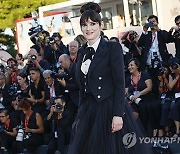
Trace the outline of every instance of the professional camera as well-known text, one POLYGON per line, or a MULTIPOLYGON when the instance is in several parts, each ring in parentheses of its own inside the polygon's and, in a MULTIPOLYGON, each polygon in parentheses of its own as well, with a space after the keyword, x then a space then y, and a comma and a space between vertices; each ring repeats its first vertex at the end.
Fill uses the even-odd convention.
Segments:
POLYGON ((127 36, 127 40, 129 40, 129 42, 134 43, 135 43, 135 39, 138 35, 137 32, 133 31, 133 32, 128 34, 127 36))
POLYGON ((8 95, 14 99, 15 101, 17 97, 18 99, 19 100, 23 99, 26 95, 26 94, 28 91, 28 89, 24 90, 19 90, 18 87, 17 83, 15 83, 11 85, 8 90, 8 95))
POLYGON ((30 36, 34 34, 35 33, 39 33, 43 31, 43 29, 42 25, 38 25, 38 26, 30 28, 28 34, 30 36))
MULTIPOLYGON (((134 104, 135 102, 138 106, 142 101, 142 99, 141 98, 137 98, 134 100, 134 104)), ((128 94, 126 97, 127 99, 131 101, 131 98, 134 96, 132 94, 128 94)))
POLYGON ((49 40, 49 45, 52 45, 56 43, 53 37, 50 37, 49 40))
POLYGON ((3 133, 4 131, 4 125, 0 125, 0 133, 3 133))
POLYGON ((15 83, 11 85, 10 86, 8 90, 8 95, 13 96, 17 96, 17 94, 21 92, 18 91, 18 87, 17 83, 15 83))
POLYGON ((16 141, 23 141, 24 136, 24 132, 23 127, 22 125, 18 125, 17 127, 16 125, 16 128, 18 131, 16 138, 16 141))
POLYGON ((173 34, 173 38, 178 39, 180 39, 180 28, 179 30, 174 32, 173 34))
POLYGON ((56 110, 62 110, 63 108, 64 107, 60 104, 56 104, 55 107, 56 110))
POLYGON ((155 57, 151 60, 151 64, 152 68, 158 68, 158 66, 160 63, 160 58, 159 60, 157 52, 153 52, 153 57, 155 57))
POLYGON ((37 59, 37 56, 36 55, 32 55, 30 56, 32 61, 37 59))
POLYGON ((66 73, 65 72, 61 73, 52 72, 51 76, 54 78, 62 79, 65 78, 63 79, 68 79, 69 77, 70 76, 66 73))
POLYGON ((159 74, 161 77, 164 73, 164 67, 160 67, 159 70, 159 74))

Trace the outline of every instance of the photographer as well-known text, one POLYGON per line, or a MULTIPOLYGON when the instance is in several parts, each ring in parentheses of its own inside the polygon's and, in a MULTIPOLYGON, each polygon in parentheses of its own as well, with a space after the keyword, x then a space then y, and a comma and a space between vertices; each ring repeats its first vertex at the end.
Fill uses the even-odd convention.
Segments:
POLYGON ((175 101, 173 101, 171 106, 170 115, 169 117, 174 121, 176 129, 176 131, 173 137, 176 138, 180 135, 180 111, 179 113, 180 109, 180 63, 178 58, 172 58, 170 61, 170 68, 173 74, 170 76, 169 77, 169 88, 172 90, 174 90, 174 93, 175 101))
POLYGON ((29 74, 29 72, 30 68, 35 67, 39 68, 39 69, 41 72, 42 74, 44 70, 50 69, 50 65, 48 61, 43 59, 42 58, 41 54, 37 52, 37 50, 33 47, 35 46, 32 46, 28 54, 28 63, 27 61, 26 65, 23 70, 19 71, 21 72, 25 72, 23 73, 29 74))
POLYGON ((63 96, 60 96, 55 98, 53 103, 51 106, 50 111, 47 117, 47 122, 49 123, 51 135, 50 134, 50 138, 48 141, 48 152, 46 153, 50 154, 54 153, 57 149, 62 154, 64 154, 64 148, 66 144, 68 144, 70 136, 71 131, 71 126, 67 126, 68 122, 66 118, 66 113, 65 113, 66 108, 65 107, 66 103, 63 96))
POLYGON ((17 131, 16 129, 17 123, 15 119, 11 118, 9 113, 8 110, 4 109, 0 111, 0 120, 2 124, 1 123, 0 130, 0 150, 7 151, 8 149, 9 153, 12 147, 12 145, 15 140, 16 134, 17 136, 17 131))
POLYGON ((63 43, 61 39, 62 39, 62 36, 57 32, 58 33, 53 33, 52 37, 49 38, 50 52, 49 57, 52 57, 50 58, 49 59, 52 66, 53 64, 53 69, 56 68, 56 64, 57 66, 59 56, 63 54, 69 54, 69 52, 67 48, 63 43))
POLYGON ((64 54, 59 57, 59 62, 62 68, 69 73, 69 79, 65 79, 65 78, 58 79, 59 83, 69 91, 70 100, 69 100, 68 104, 72 104, 71 107, 72 111, 76 113, 77 111, 77 109, 79 105, 79 90, 78 86, 76 82, 75 75, 76 63, 75 63, 70 60, 70 56, 66 54, 64 54))
POLYGON ((130 52, 126 53, 125 58, 125 62, 126 66, 127 64, 129 60, 129 59, 134 58, 138 59, 138 62, 139 60, 141 66, 143 65, 142 62, 141 48, 139 46, 138 48, 137 42, 138 44, 139 35, 134 31, 128 31, 121 37, 122 43, 130 50, 128 51, 130 52))
POLYGON ((148 17, 148 23, 143 26, 143 32, 138 42, 138 46, 142 48, 143 64, 146 65, 148 73, 149 73, 152 79, 153 85, 153 91, 156 97, 158 98, 158 75, 157 67, 158 63, 163 61, 163 62, 167 63, 170 57, 166 45, 166 43, 169 43, 170 41, 169 33, 168 32, 164 30, 160 30, 158 26, 158 17, 154 15, 152 15, 148 17), (150 28, 150 31, 147 30, 150 28))
POLYGON ((175 44, 176 53, 175 56, 176 57, 180 59, 180 15, 179 15, 175 17, 175 22, 176 26, 174 26, 170 29, 169 33, 171 34, 171 42, 174 42, 175 44))
POLYGON ((40 146, 43 142, 43 138, 44 128, 42 118, 39 113, 33 112, 31 109, 31 102, 30 102, 26 99, 22 99, 19 103, 18 105, 24 113, 22 117, 22 121, 21 122, 22 126, 19 126, 18 131, 17 138, 16 136, 16 141, 13 146, 13 153, 21 153, 26 151, 27 152, 34 152, 38 146, 40 146), (20 131, 21 129, 21 133, 20 131))
POLYGON ((43 79, 41 78, 40 74, 40 70, 36 67, 32 67, 30 70, 30 77, 32 82, 30 84, 30 88, 29 93, 30 97, 28 98, 27 98, 32 104, 32 110, 41 114, 42 117, 44 115, 46 106, 44 101, 45 97, 44 84, 45 84, 43 79))
POLYGON ((54 98, 61 95, 64 95, 65 91, 65 88, 61 85, 59 83, 57 80, 57 79, 54 74, 55 73, 50 70, 46 70, 43 72, 43 76, 46 83, 44 88, 45 90, 45 99, 46 105, 49 109, 49 106, 53 105, 51 104, 51 100, 53 101, 54 98))

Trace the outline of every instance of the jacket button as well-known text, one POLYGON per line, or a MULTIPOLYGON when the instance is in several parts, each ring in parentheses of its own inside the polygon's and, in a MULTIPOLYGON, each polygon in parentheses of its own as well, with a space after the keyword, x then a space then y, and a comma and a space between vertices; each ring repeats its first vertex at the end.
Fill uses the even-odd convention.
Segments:
POLYGON ((102 96, 98 95, 97 98, 100 99, 101 97, 102 96))
POLYGON ((99 91, 101 88, 102 87, 98 87, 99 91))
POLYGON ((102 80, 102 77, 99 77, 99 80, 102 80))

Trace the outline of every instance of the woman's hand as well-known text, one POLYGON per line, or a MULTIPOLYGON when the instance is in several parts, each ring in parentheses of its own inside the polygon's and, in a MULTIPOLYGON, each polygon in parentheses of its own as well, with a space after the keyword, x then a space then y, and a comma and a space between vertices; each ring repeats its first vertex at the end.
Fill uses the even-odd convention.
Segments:
POLYGON ((112 120, 112 133, 116 132, 122 129, 123 125, 123 121, 122 117, 116 116, 114 116, 112 120))
POLYGON ((132 96, 131 100, 132 102, 136 100, 136 99, 140 97, 140 93, 137 94, 132 96))

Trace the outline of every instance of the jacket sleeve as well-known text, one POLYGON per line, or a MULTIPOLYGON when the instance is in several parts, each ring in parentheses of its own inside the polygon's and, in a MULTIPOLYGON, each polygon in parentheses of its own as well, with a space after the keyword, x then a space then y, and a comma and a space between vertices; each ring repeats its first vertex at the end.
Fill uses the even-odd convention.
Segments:
POLYGON ((113 115, 116 116, 120 116, 122 117, 124 113, 125 97, 125 87, 124 70, 123 53, 121 46, 119 43, 115 43, 113 42, 111 43, 110 44, 111 48, 110 53, 110 61, 112 76, 115 90, 114 99, 114 104, 113 115))

